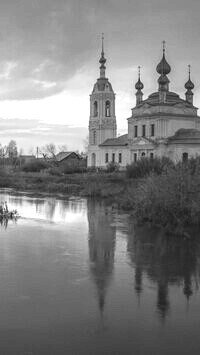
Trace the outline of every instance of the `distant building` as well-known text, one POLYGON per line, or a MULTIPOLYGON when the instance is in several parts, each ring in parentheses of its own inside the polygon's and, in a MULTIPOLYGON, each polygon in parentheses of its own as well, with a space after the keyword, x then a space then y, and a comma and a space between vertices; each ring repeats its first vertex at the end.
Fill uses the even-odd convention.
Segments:
POLYGON ((200 118, 197 113, 197 109, 193 104, 193 93, 194 85, 191 80, 190 75, 190 65, 189 68, 189 78, 185 85, 186 92, 184 100, 176 93, 169 91, 169 80, 167 75, 170 73, 171 69, 165 58, 165 44, 163 41, 163 55, 161 60, 156 69, 159 75, 158 82, 158 91, 153 93, 144 100, 142 91, 144 87, 140 77, 140 69, 139 67, 138 80, 135 85, 136 91, 136 106, 132 109, 132 113, 128 119, 128 133, 122 136, 117 137, 117 129, 115 111, 115 94, 111 84, 105 75, 105 65, 106 61, 104 54, 103 39, 102 42, 102 49, 100 61, 100 76, 94 86, 90 99, 89 139, 88 160, 88 166, 105 167, 110 162, 115 162, 124 167, 142 157, 156 157, 166 156, 175 161, 186 159, 193 156, 200 155, 200 118))
POLYGON ((56 161, 59 166, 65 167, 69 167, 71 168, 83 166, 84 162, 84 160, 81 155, 75 152, 71 151, 69 152, 61 152, 56 155, 56 161))

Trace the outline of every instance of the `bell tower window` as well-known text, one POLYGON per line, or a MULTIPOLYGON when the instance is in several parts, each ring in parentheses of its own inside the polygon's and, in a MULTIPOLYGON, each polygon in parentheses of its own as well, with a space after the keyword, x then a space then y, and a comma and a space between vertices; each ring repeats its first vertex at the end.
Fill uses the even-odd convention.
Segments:
POLYGON ((95 146, 96 142, 96 131, 93 131, 93 143, 95 146))
POLYGON ((106 117, 110 117, 111 115, 111 108, 110 101, 106 101, 105 112, 106 110, 105 115, 106 117))
POLYGON ((94 117, 97 117, 98 115, 98 104, 96 100, 94 103, 94 117))

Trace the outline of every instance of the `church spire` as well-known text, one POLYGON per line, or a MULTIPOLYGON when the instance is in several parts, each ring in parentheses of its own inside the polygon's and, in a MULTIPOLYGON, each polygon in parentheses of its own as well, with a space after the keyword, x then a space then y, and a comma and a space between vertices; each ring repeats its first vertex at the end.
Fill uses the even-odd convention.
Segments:
POLYGON ((165 56, 166 46, 166 42, 164 41, 162 42, 163 46, 163 55, 161 60, 159 64, 157 65, 156 69, 160 76, 158 80, 160 97, 160 102, 163 102, 163 104, 166 100, 166 94, 168 90, 169 92, 169 82, 170 82, 167 76, 167 74, 169 74, 171 70, 171 68, 167 61, 166 60, 165 56))
POLYGON ((192 90, 194 89, 194 85, 192 81, 191 80, 191 65, 188 65, 188 76, 189 76, 188 80, 185 85, 186 90, 187 90, 185 94, 186 98, 186 102, 187 101, 192 104, 193 104, 193 94, 192 90))
POLYGON ((144 87, 144 86, 140 79, 140 71, 141 67, 139 65, 138 67, 138 80, 136 84, 135 85, 135 89, 137 90, 136 95, 136 105, 137 105, 142 102, 143 94, 142 90, 144 87))
POLYGON ((102 47, 101 56, 99 61, 100 65, 100 78, 105 78, 105 73, 106 65, 105 67, 106 60, 104 56, 104 35, 102 32, 102 47))

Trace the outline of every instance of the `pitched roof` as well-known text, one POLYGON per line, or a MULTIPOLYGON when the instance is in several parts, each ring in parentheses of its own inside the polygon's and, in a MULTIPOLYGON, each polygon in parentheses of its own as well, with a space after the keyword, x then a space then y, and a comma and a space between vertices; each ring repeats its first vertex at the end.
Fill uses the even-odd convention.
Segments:
POLYGON ((70 156, 71 154, 75 154, 80 160, 81 156, 79 154, 73 151, 68 151, 70 152, 59 152, 56 156, 56 160, 59 162, 70 156))
POLYGON ((125 134, 116 138, 111 138, 106 140, 101 144, 99 145, 102 146, 124 146, 128 145, 128 134, 125 134))

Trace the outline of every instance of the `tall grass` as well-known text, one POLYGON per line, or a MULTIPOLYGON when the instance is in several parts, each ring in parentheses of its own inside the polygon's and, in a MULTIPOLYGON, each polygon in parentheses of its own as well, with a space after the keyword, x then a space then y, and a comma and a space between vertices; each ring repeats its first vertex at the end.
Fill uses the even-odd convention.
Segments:
POLYGON ((155 157, 154 159, 148 158, 143 158, 127 166, 126 170, 126 174, 127 178, 132 178, 136 179, 139 178, 143 178, 147 176, 151 173, 154 173, 158 175, 170 168, 174 168, 174 164, 169 158, 165 157, 159 158, 155 157))
POLYGON ((139 222, 149 222, 151 225, 165 228, 168 232, 178 234, 185 234, 188 227, 195 226, 200 227, 200 163, 192 161, 187 164, 179 164, 174 169, 170 168, 168 169, 159 176, 153 173, 137 186, 132 202, 132 206, 135 212, 135 216, 139 222))

